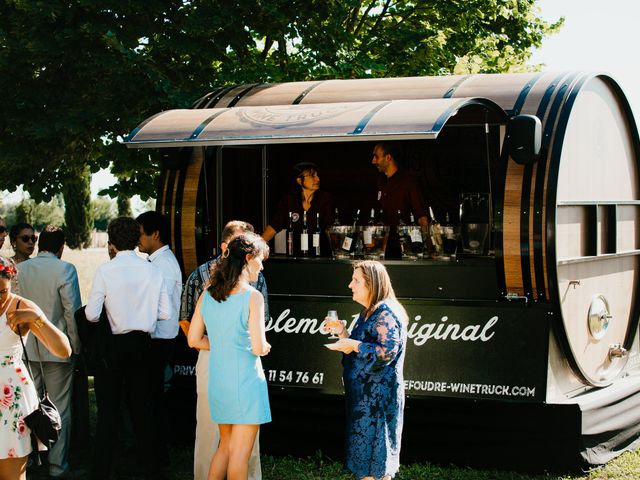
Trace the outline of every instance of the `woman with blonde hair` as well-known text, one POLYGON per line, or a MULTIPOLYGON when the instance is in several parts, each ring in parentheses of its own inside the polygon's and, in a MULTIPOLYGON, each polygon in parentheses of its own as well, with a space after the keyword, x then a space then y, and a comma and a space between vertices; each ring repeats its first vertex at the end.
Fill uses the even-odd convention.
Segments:
POLYGON ((355 301, 364 307, 350 334, 343 321, 326 318, 324 324, 325 331, 331 331, 341 338, 327 348, 344 353, 343 361, 346 408, 346 448, 345 457, 346 467, 360 479, 391 479, 398 472, 403 422, 404 396, 403 368, 407 337, 407 313, 396 298, 389 276, 384 266, 378 261, 364 261, 355 264, 349 287, 355 301))
POLYGON ((50 352, 61 358, 68 358, 71 354, 71 348, 67 336, 50 322, 34 303, 11 292, 11 282, 17 275, 15 264, 11 259, 0 256, 0 383, 1 387, 0 394, 0 480, 25 480, 27 459, 32 450, 29 428, 24 424, 24 418, 38 407, 38 395, 32 379, 22 359, 23 349, 21 342, 25 344, 28 333, 33 333, 50 352))

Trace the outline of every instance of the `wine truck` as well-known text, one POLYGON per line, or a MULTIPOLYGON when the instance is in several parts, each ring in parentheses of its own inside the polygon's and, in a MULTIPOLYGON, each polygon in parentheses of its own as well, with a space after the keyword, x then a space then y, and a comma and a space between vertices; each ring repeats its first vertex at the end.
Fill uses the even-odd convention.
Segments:
MULTIPOLYGON (((399 142, 403 151, 402 166, 414 174, 437 222, 444 225, 446 216, 459 235, 456 252, 445 256, 429 253, 409 259, 384 259, 397 294, 409 314, 407 353, 404 374, 407 399, 402 449, 405 461, 423 460, 480 466, 561 468, 604 463, 623 450, 637 447, 640 428, 639 283, 640 228, 639 139, 634 117, 623 91, 611 76, 595 72, 540 72, 536 73, 313 81, 224 87, 204 95, 189 109, 166 110, 142 122, 125 140, 127 147, 160 149, 162 169, 156 209, 172 218, 172 247, 186 275, 217 252, 223 225, 230 219, 247 220, 261 232, 289 185, 292 165, 303 160, 318 164, 324 190, 331 192, 344 224, 349 224, 355 212, 376 208, 376 172, 370 156, 376 142, 399 142)), ((263 427, 260 447, 266 453, 308 455, 319 451, 336 458, 342 454, 344 416, 341 356, 322 347, 328 340, 319 327, 329 309, 351 324, 360 312, 347 288, 357 254, 304 258, 279 254, 276 247, 264 267, 269 291, 268 341, 274 346, 263 362, 270 390, 273 422, 263 427)), ((172 392, 192 390, 187 402, 193 402, 193 354, 181 335, 183 353, 175 359, 172 392)))

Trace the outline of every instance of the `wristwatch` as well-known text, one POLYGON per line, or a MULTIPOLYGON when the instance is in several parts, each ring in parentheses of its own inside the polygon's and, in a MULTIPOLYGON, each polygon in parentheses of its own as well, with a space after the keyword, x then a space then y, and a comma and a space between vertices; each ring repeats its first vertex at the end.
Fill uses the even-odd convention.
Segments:
POLYGON ((43 327, 45 323, 44 322, 41 317, 39 317, 33 322, 37 328, 39 328, 43 327))

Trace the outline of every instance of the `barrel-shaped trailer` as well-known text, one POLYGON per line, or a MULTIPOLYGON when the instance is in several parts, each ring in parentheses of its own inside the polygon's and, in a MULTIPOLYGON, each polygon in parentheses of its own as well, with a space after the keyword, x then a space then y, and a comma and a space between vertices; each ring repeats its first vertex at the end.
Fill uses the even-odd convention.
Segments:
MULTIPOLYGON (((291 165, 306 160, 319 164, 323 189, 331 191, 346 224, 355 210, 375 207, 376 171, 370 164, 372 147, 380 140, 401 143, 404 167, 412 171, 440 220, 447 214, 462 228, 466 227, 459 205, 476 205, 476 221, 490 226, 484 251, 467 255, 461 248, 455 261, 385 259, 397 294, 409 312, 409 340, 405 369, 407 404, 403 449, 405 458, 484 465, 558 467, 603 463, 622 450, 635 447, 640 433, 639 318, 640 199, 638 131, 628 102, 618 84, 606 74, 574 72, 516 74, 319 81, 228 87, 206 94, 190 109, 161 112, 142 123, 125 141, 130 148, 162 148, 163 168, 157 206, 172 220, 173 248, 186 275, 212 255, 218 244, 222 225, 232 218, 244 219, 263 229, 289 184, 291 165)), ((318 327, 328 308, 336 308, 350 322, 358 312, 347 288, 352 269, 349 261, 326 258, 300 259, 273 255, 265 265, 271 321, 266 325, 273 352, 263 360, 271 394, 274 422, 263 429, 262 446, 266 452, 310 454, 319 449, 336 456, 342 449, 342 391, 340 358, 322 346, 327 340, 318 327)), ((175 385, 188 380, 194 355, 176 359, 175 385)))

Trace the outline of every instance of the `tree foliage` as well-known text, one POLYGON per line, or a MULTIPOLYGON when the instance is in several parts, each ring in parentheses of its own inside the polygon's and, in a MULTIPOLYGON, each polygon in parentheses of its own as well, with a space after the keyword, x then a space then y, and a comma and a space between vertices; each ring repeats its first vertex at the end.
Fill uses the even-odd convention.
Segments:
POLYGON ((104 196, 100 196, 91 201, 92 215, 95 229, 101 231, 106 231, 109 222, 113 219, 117 217, 117 209, 114 200, 104 196))
MULTIPOLYGON (((127 150, 118 141, 149 115, 168 108, 185 107, 214 87, 232 84, 332 78, 372 77, 514 71, 522 69, 533 48, 540 45, 544 37, 558 29, 563 19, 551 25, 539 18, 534 0, 449 0, 437 2, 418 0, 240 0, 233 2, 218 0, 74 0, 38 2, 0 0, 0 112, 0 189, 14 190, 21 183, 36 201, 47 200, 62 192, 67 206, 77 212, 88 205, 84 194, 73 196, 89 174, 107 166, 120 181, 105 192, 114 197, 140 195, 144 200, 155 194, 158 166, 155 152, 127 150)), ((91 224, 88 217, 80 220, 81 229, 91 224)))

